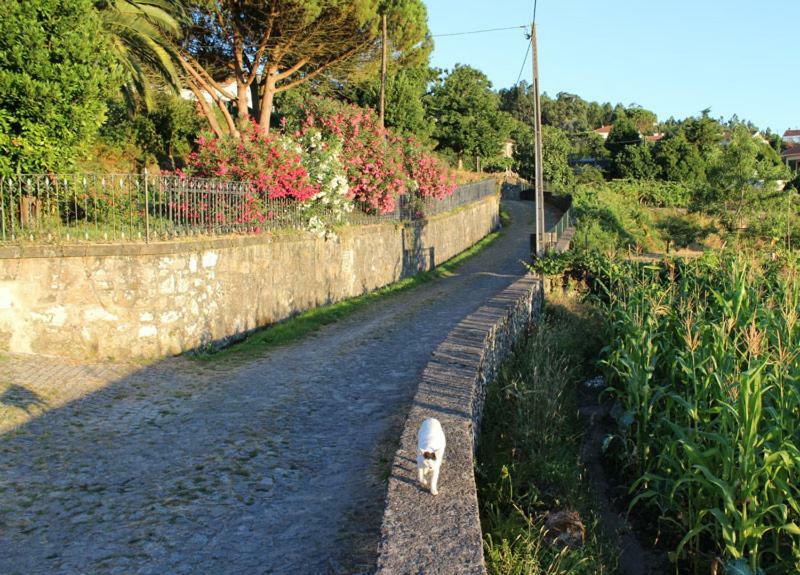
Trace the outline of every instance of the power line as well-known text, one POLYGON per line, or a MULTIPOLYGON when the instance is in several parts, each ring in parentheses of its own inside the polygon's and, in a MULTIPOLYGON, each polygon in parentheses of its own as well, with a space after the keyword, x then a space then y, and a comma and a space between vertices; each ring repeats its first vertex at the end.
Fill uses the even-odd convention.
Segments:
POLYGON ((435 34, 431 37, 438 37, 455 36, 475 34, 491 32, 518 29, 526 29, 528 25, 521 25, 517 26, 498 28, 486 29, 469 31, 449 33, 439 34, 435 34))
POLYGON ((530 53, 531 46, 531 42, 527 42, 527 47, 523 61, 518 75, 517 81, 515 82, 515 86, 519 84, 522 75, 529 55, 530 53))
POLYGON ((536 19, 536 15, 538 0, 534 0, 533 11, 532 21, 535 25, 536 19))

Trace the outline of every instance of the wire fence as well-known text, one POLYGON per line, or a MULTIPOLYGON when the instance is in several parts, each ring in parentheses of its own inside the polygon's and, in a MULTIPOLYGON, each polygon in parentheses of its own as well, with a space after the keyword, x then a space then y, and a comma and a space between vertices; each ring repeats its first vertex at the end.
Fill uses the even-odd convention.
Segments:
POLYGON ((60 175, 34 174, 0 178, 0 241, 5 243, 24 242, 70 242, 151 241, 204 235, 255 234, 284 229, 322 230, 345 224, 362 225, 388 221, 413 221, 457 208, 496 193, 494 179, 458 187, 451 196, 440 200, 425 200, 401 196, 395 211, 385 214, 376 214, 366 206, 355 204, 350 212, 337 209, 318 201, 298 202, 289 198, 265 199, 246 183, 220 180, 146 174, 80 174, 60 175))

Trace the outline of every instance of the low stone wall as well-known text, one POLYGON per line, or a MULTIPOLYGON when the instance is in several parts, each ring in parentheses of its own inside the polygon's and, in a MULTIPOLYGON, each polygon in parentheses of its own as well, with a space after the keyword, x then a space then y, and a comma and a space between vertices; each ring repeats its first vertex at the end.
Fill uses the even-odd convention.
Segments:
POLYGON ((459 324, 438 348, 424 371, 401 437, 400 446, 393 460, 383 520, 377 572, 386 575, 447 573, 465 575, 486 573, 483 557, 482 535, 474 474, 474 452, 487 385, 493 380, 501 363, 540 308, 542 293, 540 280, 529 275, 517 281, 459 324), (439 494, 435 497, 418 486, 416 474, 416 433, 421 422, 430 416, 439 419, 445 432, 447 445, 439 482, 439 494))
POLYGON ((155 358, 226 341, 308 309, 363 294, 443 262, 479 241, 499 225, 499 197, 491 196, 452 212, 413 224, 386 223, 342 229, 336 239, 324 240, 302 233, 205 239, 136 244, 0 247, 0 351, 104 359, 155 358))

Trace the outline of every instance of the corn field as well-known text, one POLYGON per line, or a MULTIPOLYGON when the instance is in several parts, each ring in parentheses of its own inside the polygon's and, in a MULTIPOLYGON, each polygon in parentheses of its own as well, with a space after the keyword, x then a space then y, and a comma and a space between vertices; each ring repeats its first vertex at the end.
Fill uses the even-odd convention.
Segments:
POLYGON ((705 257, 693 262, 667 262, 643 265, 630 262, 608 264, 600 298, 606 322, 606 342, 603 364, 609 379, 617 433, 607 438, 606 447, 625 461, 631 482, 631 508, 655 528, 661 540, 671 546, 670 558, 692 573, 800 573, 800 357, 800 282, 797 255, 771 261, 749 261, 741 255, 705 257))

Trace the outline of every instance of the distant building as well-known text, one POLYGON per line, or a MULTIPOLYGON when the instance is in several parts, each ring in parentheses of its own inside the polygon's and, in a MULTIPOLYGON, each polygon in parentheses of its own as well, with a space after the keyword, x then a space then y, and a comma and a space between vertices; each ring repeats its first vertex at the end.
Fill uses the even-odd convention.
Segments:
POLYGON ((787 129, 783 135, 783 142, 789 146, 781 152, 781 157, 787 166, 795 173, 800 173, 800 129, 787 129))
MULTIPOLYGON (((794 143, 781 153, 781 157, 789 168, 795 173, 800 173, 800 143, 794 143)), ((800 138, 799 134, 797 138, 800 138)))
POLYGON ((594 133, 596 133, 600 135, 606 141, 608 137, 612 128, 613 128, 613 125, 604 125, 599 128, 594 130, 594 133))
MULTIPOLYGON (((236 96, 237 92, 237 84, 235 78, 231 78, 218 82, 219 86, 229 94, 236 96)), ((195 93, 188 89, 182 89, 180 94, 183 99, 193 101, 197 100, 195 93)), ((212 95, 205 90, 201 88, 200 91, 205 101, 210 104, 214 102, 212 95)), ((235 103, 235 101, 227 97, 222 93, 218 91, 221 101, 228 103, 235 103)), ((249 89, 246 96, 248 107, 252 109, 252 100, 250 91, 249 89)))
POLYGON ((505 141, 502 145, 501 152, 502 157, 507 158, 513 158, 514 148, 515 142, 509 139, 505 141))
MULTIPOLYGON (((607 140, 613 125, 606 125, 594 130, 594 134, 595 133, 601 136, 603 140, 607 140)), ((641 134, 639 135, 647 141, 653 143, 658 141, 664 138, 665 134, 663 133, 656 133, 656 134, 645 136, 641 134)))
POLYGON ((800 129, 789 129, 784 132, 783 137, 784 142, 796 144, 800 144, 800 129))

